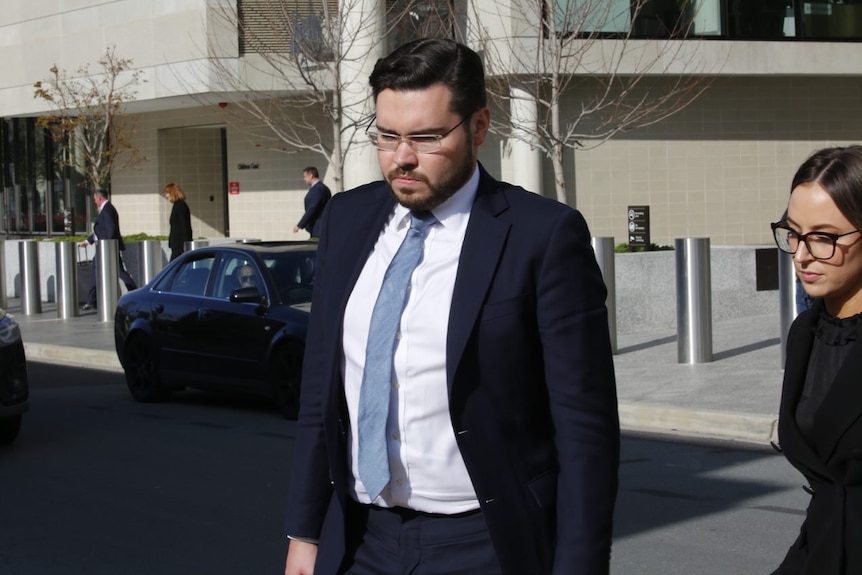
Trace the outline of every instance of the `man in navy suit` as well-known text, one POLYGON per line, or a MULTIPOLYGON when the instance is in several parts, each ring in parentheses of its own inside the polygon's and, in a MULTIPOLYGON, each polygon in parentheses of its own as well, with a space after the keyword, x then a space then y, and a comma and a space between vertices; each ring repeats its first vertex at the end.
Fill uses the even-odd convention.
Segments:
MULTIPOLYGON (((137 289, 136 283, 125 267, 122 256, 125 246, 120 231, 119 216, 116 210, 110 202, 107 192, 98 190, 93 193, 93 198, 98 210, 98 214, 93 233, 80 243, 81 248, 103 239, 111 239, 118 240, 118 263, 119 277, 129 291, 137 289)), ((96 269, 94 265, 93 282, 88 294, 88 299, 82 309, 89 310, 96 308, 97 292, 96 285, 98 281, 96 269)))
POLYGON ((377 114, 367 129, 385 179, 333 197, 323 218, 303 372, 302 395, 288 503, 286 575, 505 574, 503 575, 608 574, 619 459, 619 422, 603 280, 595 260, 585 219, 570 207, 491 178, 476 158, 490 126, 481 60, 475 52, 453 41, 424 39, 404 45, 377 63, 370 79, 377 114), (365 486, 360 427, 369 326, 384 277, 404 238, 416 233, 412 218, 430 219, 432 225, 420 233, 422 254, 411 276, 395 340, 385 422, 386 483, 381 492, 365 486))
POLYGON ((304 199, 305 213, 294 228, 294 234, 301 229, 307 230, 312 238, 318 238, 320 231, 320 218, 327 203, 331 197, 331 191, 323 182, 319 180, 319 173, 316 167, 311 166, 304 168, 303 178, 309 189, 304 199))

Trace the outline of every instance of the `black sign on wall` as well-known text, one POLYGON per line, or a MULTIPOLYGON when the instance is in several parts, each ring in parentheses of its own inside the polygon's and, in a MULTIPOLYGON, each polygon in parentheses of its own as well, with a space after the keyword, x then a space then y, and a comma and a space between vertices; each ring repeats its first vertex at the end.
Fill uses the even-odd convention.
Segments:
POLYGON ((628 241, 629 247, 640 247, 647 248, 650 244, 649 219, 649 206, 628 206, 628 241))

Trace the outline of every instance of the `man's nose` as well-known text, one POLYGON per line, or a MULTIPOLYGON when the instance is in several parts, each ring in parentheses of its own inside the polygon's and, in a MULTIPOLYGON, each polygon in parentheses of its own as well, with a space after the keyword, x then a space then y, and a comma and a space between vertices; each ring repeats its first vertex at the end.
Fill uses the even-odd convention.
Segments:
POLYGON ((414 166, 418 165, 418 155, 406 140, 401 140, 398 145, 394 153, 394 160, 399 167, 414 166))

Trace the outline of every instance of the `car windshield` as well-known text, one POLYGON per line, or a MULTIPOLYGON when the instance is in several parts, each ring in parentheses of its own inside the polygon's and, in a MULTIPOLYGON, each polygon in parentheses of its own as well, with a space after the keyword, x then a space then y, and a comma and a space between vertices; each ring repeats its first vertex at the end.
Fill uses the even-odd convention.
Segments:
POLYGON ((315 251, 305 252, 280 252, 262 255, 264 265, 268 268, 282 301, 290 305, 309 302, 311 301, 316 255, 315 251))

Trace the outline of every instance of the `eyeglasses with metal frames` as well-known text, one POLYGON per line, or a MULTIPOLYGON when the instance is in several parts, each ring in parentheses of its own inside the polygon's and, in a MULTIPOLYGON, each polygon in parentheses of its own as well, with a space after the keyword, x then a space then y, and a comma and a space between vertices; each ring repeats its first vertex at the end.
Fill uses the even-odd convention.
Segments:
POLYGON ((838 239, 861 231, 855 230, 841 234, 817 231, 801 234, 783 222, 771 223, 775 243, 781 251, 790 254, 795 254, 798 250, 800 244, 804 243, 810 255, 816 260, 828 260, 834 256, 838 239))
POLYGON ((469 115, 463 118, 454 126, 442 134, 420 134, 404 136, 385 132, 381 132, 371 127, 376 120, 376 115, 371 121, 366 129, 366 133, 371 143, 375 145, 378 150, 392 152, 396 151, 402 142, 406 143, 414 152, 422 154, 434 153, 440 150, 442 145, 442 140, 463 124, 471 116, 469 115))

